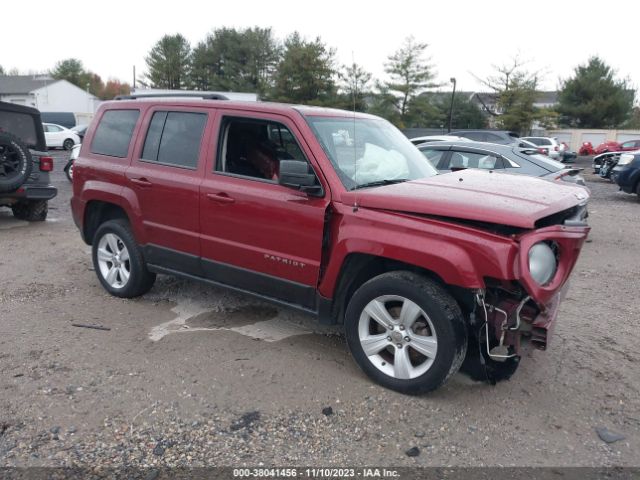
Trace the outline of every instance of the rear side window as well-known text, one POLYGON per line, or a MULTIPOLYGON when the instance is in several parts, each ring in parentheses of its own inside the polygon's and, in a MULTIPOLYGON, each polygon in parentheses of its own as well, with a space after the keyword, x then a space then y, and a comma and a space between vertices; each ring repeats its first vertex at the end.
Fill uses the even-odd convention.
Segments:
POLYGON ((34 117, 31 115, 10 111, 0 111, 0 132, 10 132, 18 137, 29 146, 38 146, 38 139, 35 121, 34 117))
POLYGON ((427 158, 434 168, 437 168, 443 156, 447 152, 444 150, 439 150, 425 149, 420 152, 427 158))
POLYGON ((97 128, 91 144, 91 153, 123 158, 127 156, 129 146, 136 123, 139 116, 139 110, 108 110, 103 115, 97 128))
POLYGON ((203 113, 183 112, 168 112, 160 111, 154 113, 147 134, 141 158, 148 161, 174 166, 192 169, 196 169, 199 155, 202 138, 207 119, 207 115, 203 113))

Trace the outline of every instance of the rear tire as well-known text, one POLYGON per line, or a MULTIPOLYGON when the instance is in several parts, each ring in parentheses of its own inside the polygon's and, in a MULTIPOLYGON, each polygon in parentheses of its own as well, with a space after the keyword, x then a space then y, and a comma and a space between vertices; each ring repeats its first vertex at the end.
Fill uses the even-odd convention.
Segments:
POLYGON ((348 304, 345 316, 345 331, 348 345, 356 362, 369 377, 384 387, 408 394, 418 394, 435 390, 459 370, 465 357, 467 346, 467 330, 460 307, 442 286, 424 276, 408 271, 396 271, 380 275, 363 284, 355 293, 348 304))
POLYGON ((75 144, 76 143, 72 140, 74 139, 67 139, 63 142, 63 146, 64 150, 70 151, 73 147, 75 144))
POLYGON ((137 244, 128 222, 122 219, 106 221, 98 228, 93 239, 92 250, 93 265, 98 278, 105 289, 112 295, 123 298, 132 298, 142 295, 151 289, 156 279, 156 274, 148 271, 140 248, 137 244))
POLYGON ((12 211, 15 218, 31 222, 42 221, 46 220, 48 212, 48 202, 45 200, 30 200, 25 202, 20 202, 12 206, 12 211))
POLYGON ((640 202, 640 181, 639 181, 636 186, 635 192, 636 192, 638 202, 640 202))
POLYGON ((0 135, 0 193, 11 192, 19 187, 28 180, 32 170, 32 157, 30 151, 19 138, 12 134, 3 131, 0 135))

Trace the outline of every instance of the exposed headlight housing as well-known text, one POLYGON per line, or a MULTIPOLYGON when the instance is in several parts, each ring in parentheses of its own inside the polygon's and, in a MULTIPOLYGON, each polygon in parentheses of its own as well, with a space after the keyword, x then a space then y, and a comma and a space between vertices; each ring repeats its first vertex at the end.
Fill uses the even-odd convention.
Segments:
POLYGON ((619 165, 621 166, 626 165, 630 163, 634 160, 635 156, 636 155, 630 154, 622 154, 619 159, 618 164, 619 165))
POLYGON ((545 285, 551 281, 555 274, 557 269, 557 261, 555 252, 547 242, 540 242, 533 245, 530 249, 528 254, 529 260, 529 269, 532 277, 540 286, 545 285))

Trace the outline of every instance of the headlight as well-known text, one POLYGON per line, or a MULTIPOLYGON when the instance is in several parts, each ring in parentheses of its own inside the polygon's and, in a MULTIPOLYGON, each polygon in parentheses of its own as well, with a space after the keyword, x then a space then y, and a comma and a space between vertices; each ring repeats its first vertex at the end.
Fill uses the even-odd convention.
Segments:
POLYGON ((630 154, 622 154, 619 159, 618 164, 619 165, 621 166, 626 165, 630 163, 634 160, 635 156, 636 155, 630 154))
POLYGON ((538 284, 543 285, 547 284, 552 279, 556 272, 557 266, 556 255, 548 243, 540 242, 532 246, 529 252, 529 269, 532 277, 538 284))

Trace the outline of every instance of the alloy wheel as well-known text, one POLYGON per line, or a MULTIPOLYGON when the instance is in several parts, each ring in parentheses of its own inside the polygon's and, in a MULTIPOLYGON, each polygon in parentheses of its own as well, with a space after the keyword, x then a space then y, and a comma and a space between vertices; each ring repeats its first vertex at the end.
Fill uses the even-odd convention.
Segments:
POLYGON ((97 257, 100 273, 109 286, 115 289, 120 289, 126 286, 131 274, 131 267, 129 253, 127 248, 120 237, 113 233, 106 233, 100 240, 98 244, 97 257))
POLYGON ((375 298, 367 304, 360 315, 358 326, 358 335, 363 351, 373 365, 384 374, 397 379, 412 379, 422 375, 431 368, 437 353, 438 345, 437 336, 433 324, 426 313, 414 302, 405 297, 393 295, 386 295, 375 298))

